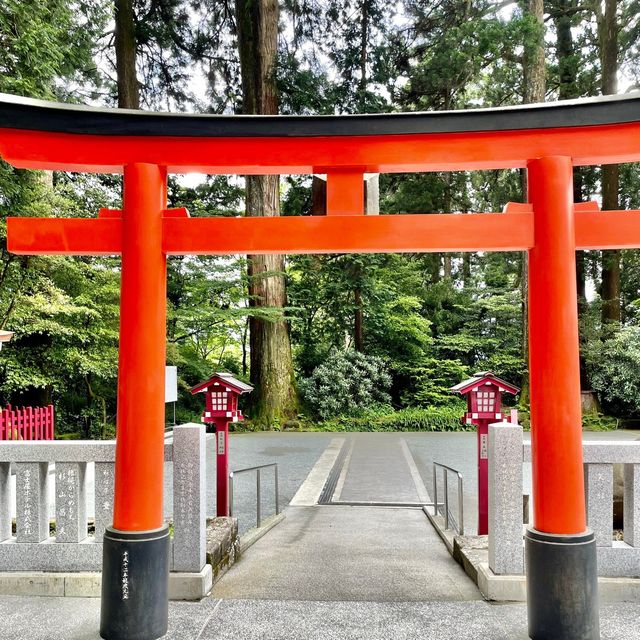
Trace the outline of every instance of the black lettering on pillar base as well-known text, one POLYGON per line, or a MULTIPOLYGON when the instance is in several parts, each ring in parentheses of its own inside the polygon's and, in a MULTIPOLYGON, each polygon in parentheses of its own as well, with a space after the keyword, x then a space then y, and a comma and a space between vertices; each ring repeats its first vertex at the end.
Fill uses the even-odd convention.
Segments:
POLYGON ((138 532, 127 532, 107 527, 104 535, 100 635, 106 640, 155 640, 166 634, 168 619, 168 590, 170 545, 169 536, 169 527, 166 525, 157 530, 138 532))
POLYGON ((548 534, 528 527, 525 538, 529 637, 534 640, 600 640, 596 542, 593 533, 589 531, 574 535, 562 535, 548 534))

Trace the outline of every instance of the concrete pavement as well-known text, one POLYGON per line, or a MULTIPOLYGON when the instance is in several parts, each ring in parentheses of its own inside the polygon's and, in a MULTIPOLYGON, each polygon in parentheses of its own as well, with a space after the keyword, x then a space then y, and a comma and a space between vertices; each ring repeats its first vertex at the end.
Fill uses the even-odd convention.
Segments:
MULTIPOLYGON (((482 601, 460 602, 383 602, 330 602, 255 600, 222 600, 210 598, 198 603, 172 602, 169 608, 169 630, 165 640, 479 640, 522 640, 526 638, 526 607, 522 605, 496 605, 482 601)), ((0 637, 4 640, 99 640, 99 599, 18 597, 2 596, 0 600, 0 637)), ((640 606, 627 603, 601 606, 601 640, 640 640, 640 606)))
POLYGON ((454 601, 480 599, 480 593, 461 568, 451 557, 419 506, 430 500, 404 439, 396 434, 391 438, 386 434, 355 434, 342 439, 343 455, 339 455, 335 440, 331 445, 333 465, 321 464, 322 473, 311 472, 299 493, 320 496, 322 486, 332 488, 324 493, 327 504, 311 506, 290 506, 282 523, 251 547, 250 551, 214 587, 212 596, 227 599, 276 599, 280 600, 401 602, 406 601, 454 601), (417 506, 394 507, 403 503, 417 506))
MULTIPOLYGON (((424 501, 433 459, 460 469, 465 476, 467 501, 475 485, 475 434, 261 434, 235 437, 234 468, 270 462, 276 457, 284 470, 281 492, 289 501, 306 477, 306 495, 320 495, 331 477, 326 505, 288 507, 286 520, 256 543, 215 587, 211 597, 197 603, 171 602, 168 640, 407 640, 412 639, 501 640, 526 638, 526 606, 518 604, 498 605, 482 601, 475 586, 449 556, 419 508, 390 506, 424 501), (314 465, 337 435, 343 440, 322 466, 314 465)), ((0 638, 10 640, 98 640, 100 599, 15 597, 0 597, 0 638)), ((640 604, 622 603, 601 606, 602 640, 640 640, 640 604)), ((243 500, 249 508, 251 498, 250 486, 243 500)))
POLYGON ((247 553, 214 587, 212 596, 227 599, 267 599, 321 601, 455 601, 480 599, 479 591, 462 569, 451 557, 422 511, 418 509, 328 505, 315 507, 289 507, 283 522, 253 545, 247 553))

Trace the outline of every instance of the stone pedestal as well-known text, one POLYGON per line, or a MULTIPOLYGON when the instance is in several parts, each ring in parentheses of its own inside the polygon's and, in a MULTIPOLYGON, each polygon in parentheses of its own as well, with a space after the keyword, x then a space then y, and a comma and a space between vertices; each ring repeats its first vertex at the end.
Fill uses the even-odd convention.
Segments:
POLYGON ((522 513, 523 477, 522 468, 523 462, 522 427, 505 422, 489 425, 489 567, 496 574, 524 574, 524 555, 522 513))
POLYGON ((174 428, 173 445, 173 508, 174 514, 173 571, 184 572, 199 572, 206 564, 206 478, 205 455, 205 425, 188 424, 174 428))

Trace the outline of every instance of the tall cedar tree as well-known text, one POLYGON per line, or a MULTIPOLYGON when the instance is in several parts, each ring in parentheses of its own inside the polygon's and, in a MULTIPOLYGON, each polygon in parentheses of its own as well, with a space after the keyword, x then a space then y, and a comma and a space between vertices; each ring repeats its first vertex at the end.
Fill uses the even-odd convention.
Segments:
POLYGON ((122 108, 139 109, 139 89, 136 74, 136 46, 135 19, 133 5, 133 0, 116 0, 115 9, 115 43, 117 78, 118 100, 118 106, 122 108))
MULTIPOLYGON (((580 97, 580 86, 578 80, 579 53, 575 45, 572 30, 574 18, 578 12, 577 0, 553 0, 549 5, 549 12, 553 20, 556 30, 556 50, 558 70, 558 99, 565 100, 580 97)), ((578 315, 581 320, 587 311, 586 290, 586 274, 585 251, 576 251, 576 275, 578 315)), ((573 173, 573 192, 574 202, 579 202, 583 200, 584 185, 584 172, 582 168, 575 167, 573 173)), ((580 367, 581 389, 586 390, 591 389, 582 348, 580 358, 580 367)))
MULTIPOLYGON (((527 0, 525 8, 525 14, 531 26, 531 32, 525 43, 523 55, 523 100, 524 104, 544 102, 546 93, 546 67, 544 43, 544 0, 527 0)), ((522 264, 523 268, 521 281, 522 301, 522 321, 523 325, 522 338, 523 362, 528 363, 528 255, 525 251, 522 256, 522 264)), ((522 382, 521 398, 526 402, 528 396, 528 375, 524 374, 522 382)), ((527 197, 527 188, 526 171, 522 171, 523 195, 527 197)))
MULTIPOLYGON (((251 398, 251 414, 256 421, 266 425, 296 415, 298 407, 288 322, 282 317, 274 320, 252 313, 249 320, 250 338, 250 379, 255 388, 251 398)), ((278 94, 275 75, 277 57, 278 11, 278 0, 236 0, 236 12, 238 47, 241 67, 243 106, 243 114, 278 114, 278 94)), ((283 255, 249 255, 248 260, 249 303, 251 307, 268 307, 284 310, 287 300, 284 273, 285 263, 283 255)), ((279 187, 279 176, 271 175, 246 176, 246 213, 251 216, 280 216, 279 187)))
MULTIPOLYGON (((617 0, 605 0, 603 14, 601 10, 600 3, 596 3, 596 10, 600 48, 601 70, 601 90, 603 95, 617 94, 618 44, 617 0)), ((603 304, 602 309, 602 321, 619 323, 621 319, 621 311, 620 296, 621 292, 620 269, 620 250, 603 250, 602 255, 602 282, 601 295, 603 304)), ((602 169, 602 210, 618 210, 619 174, 619 165, 604 165, 602 169)))

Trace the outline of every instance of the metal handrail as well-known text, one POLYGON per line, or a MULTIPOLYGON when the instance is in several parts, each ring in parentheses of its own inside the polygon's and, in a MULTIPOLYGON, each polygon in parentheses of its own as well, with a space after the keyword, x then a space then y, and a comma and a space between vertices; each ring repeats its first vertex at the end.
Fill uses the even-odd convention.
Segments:
POLYGON ((233 517, 234 495, 234 475, 238 475, 247 472, 256 471, 256 513, 257 527, 260 527, 262 519, 261 514, 261 470, 265 468, 274 467, 275 497, 275 515, 279 514, 279 497, 278 474, 278 467, 277 463, 269 463, 267 464, 231 471, 229 474, 229 515, 233 517))
POLYGON ((462 474, 458 471, 448 466, 434 461, 433 464, 434 505, 434 514, 438 515, 439 504, 438 499, 437 467, 444 469, 443 479, 444 499, 443 505, 444 509, 445 530, 449 530, 450 519, 453 521, 454 529, 460 535, 464 535, 464 514, 463 479, 462 474), (450 518, 449 511, 448 488, 448 474, 449 472, 457 475, 458 495, 458 521, 457 526, 454 518, 450 518))

